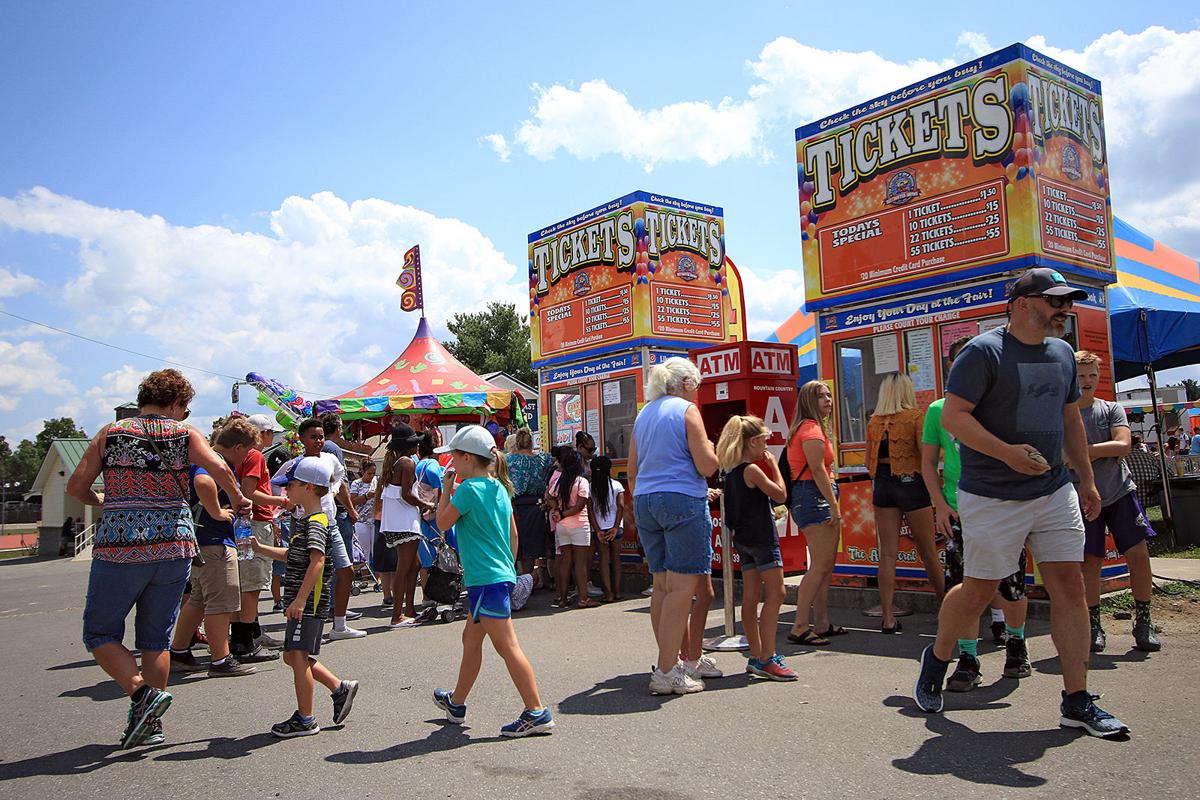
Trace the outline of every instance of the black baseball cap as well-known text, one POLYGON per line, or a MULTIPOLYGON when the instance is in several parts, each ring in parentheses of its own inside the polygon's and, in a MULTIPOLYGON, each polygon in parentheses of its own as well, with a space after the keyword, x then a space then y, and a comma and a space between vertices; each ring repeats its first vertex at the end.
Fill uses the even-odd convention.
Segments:
POLYGON ((1088 296, 1085 290, 1068 285, 1065 279, 1058 271, 1047 268, 1034 268, 1028 270, 1015 280, 1009 293, 1009 303, 1019 297, 1040 295, 1055 296, 1065 296, 1075 300, 1084 300, 1088 296))

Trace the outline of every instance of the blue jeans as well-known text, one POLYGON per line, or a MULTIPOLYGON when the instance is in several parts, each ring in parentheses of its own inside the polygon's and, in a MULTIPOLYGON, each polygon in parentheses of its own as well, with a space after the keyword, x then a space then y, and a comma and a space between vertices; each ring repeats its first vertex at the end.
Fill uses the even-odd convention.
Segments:
POLYGON ((184 589, 190 575, 191 559, 178 558, 169 560, 132 564, 93 560, 83 616, 83 642, 89 653, 102 645, 123 642, 126 616, 136 607, 134 648, 144 651, 164 651, 169 649, 184 589))
POLYGON ((673 492, 657 492, 635 497, 635 514, 639 537, 651 573, 671 572, 691 575, 710 574, 712 567, 712 523, 706 497, 695 497, 673 492))

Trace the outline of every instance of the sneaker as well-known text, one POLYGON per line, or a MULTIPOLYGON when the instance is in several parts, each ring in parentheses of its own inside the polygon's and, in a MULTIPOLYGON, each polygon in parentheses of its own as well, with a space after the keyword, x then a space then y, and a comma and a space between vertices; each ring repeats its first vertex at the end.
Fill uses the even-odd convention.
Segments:
POLYGON ((653 587, 651 586, 642 591, 642 597, 651 597, 653 593, 653 587))
POLYGON ((552 733, 555 723, 550 710, 545 708, 536 712, 524 710, 514 722, 504 726, 499 730, 502 736, 517 738, 532 735, 547 735, 552 733))
POLYGON ((1060 727, 1081 728, 1091 735, 1104 738, 1128 734, 1130 729, 1114 716, 1100 709, 1094 702, 1101 695, 1093 695, 1085 691, 1069 695, 1064 691, 1062 695, 1060 727))
POLYGON ((202 647, 208 647, 209 641, 205 633, 198 630, 193 635, 192 639, 189 645, 189 649, 199 646, 202 647))
POLYGON ((764 677, 777 681, 794 681, 798 679, 797 673, 785 665, 781 656, 777 654, 765 662, 761 662, 762 666, 761 670, 759 674, 764 677))
POLYGON ((255 643, 252 648, 247 650, 243 647, 231 648, 231 655, 238 661, 244 663, 258 663, 276 660, 280 658, 279 653, 268 650, 255 643))
POLYGON ((366 631, 355 629, 347 625, 346 627, 340 630, 335 629, 330 631, 329 638, 332 641, 354 639, 362 638, 368 635, 366 631))
POLYGON ((649 686, 650 693, 655 695, 684 694, 699 692, 705 688, 703 682, 690 676, 682 664, 678 664, 665 674, 656 667, 652 670, 649 686))
POLYGON ((361 618, 363 615, 361 612, 352 610, 347 610, 345 617, 348 620, 353 620, 361 618))
POLYGON ((347 718, 351 710, 354 698, 359 688, 359 681, 343 680, 338 689, 331 694, 333 705, 333 724, 341 724, 347 718))
POLYGON ((284 645, 282 641, 274 638, 267 633, 263 633, 254 639, 255 644, 263 648, 270 650, 282 650, 284 645))
POLYGON ((587 595, 592 598, 598 598, 603 596, 604 594, 603 590, 596 587, 589 581, 587 585, 587 595))
POLYGON ((914 689, 914 699, 918 707, 923 711, 930 713, 941 713, 945 701, 942 695, 942 688, 949 662, 943 662, 937 659, 933 652, 933 645, 929 645, 923 651, 920 660, 920 671, 914 689))
POLYGON ((454 724, 461 724, 465 719, 467 709, 466 704, 456 704, 452 702, 453 691, 438 688, 433 691, 433 698, 435 705, 444 710, 448 721, 454 724))
POLYGON ((279 738, 292 738, 317 734, 321 730, 314 717, 306 721, 300 716, 298 710, 286 720, 272 726, 271 730, 272 734, 279 738))
POLYGON ((256 668, 247 664, 242 664, 235 656, 229 655, 222 664, 211 664, 208 668, 208 677, 239 677, 256 673, 256 668))
POLYGON ((165 743, 165 737, 162 726, 161 719, 155 718, 147 723, 144 729, 145 733, 138 744, 149 746, 159 745, 165 743))
POLYGON ((1017 679, 1029 677, 1032 672, 1027 650, 1026 639, 1019 637, 1010 637, 1006 645, 1006 656, 1005 665, 1002 673, 1004 677, 1017 679))
POLYGON ((380 606, 382 610, 391 610, 394 606, 394 598, 384 598, 381 602, 381 606, 380 606))
POLYGON ((170 653, 170 672, 193 673, 201 671, 207 668, 197 660, 190 650, 179 653, 172 651, 170 653))
POLYGON ((1135 642, 1135 649, 1146 652, 1158 652, 1161 648, 1161 643, 1156 634, 1152 623, 1148 621, 1143 622, 1136 622, 1133 627, 1133 635, 1135 642))
POLYGON ((275 601, 272 607, 272 613, 282 613, 285 608, 282 601, 275 601))
POLYGON ((1091 635, 1090 652, 1097 653, 1103 652, 1106 646, 1106 634, 1103 628, 1097 625, 1092 625, 1091 630, 1091 635))
POLYGON ((1008 638, 1006 623, 1002 621, 993 621, 990 625, 993 643, 997 645, 1006 645, 1008 638))
POLYGON ((723 677, 723 673, 717 665, 714 659, 710 656, 706 655, 702 655, 694 664, 684 661, 680 662, 683 666, 689 677, 697 680, 702 679, 713 679, 723 677))
POLYGON ((171 694, 163 690, 147 686, 147 691, 144 692, 140 701, 132 701, 128 712, 127 725, 120 744, 121 749, 127 749, 140 743, 147 734, 146 728, 150 722, 162 716, 169 707, 173 698, 171 694))
POLYGON ((766 670, 767 661, 763 661, 752 657, 748 659, 745 673, 758 677, 770 679, 771 675, 766 670))
POLYGON ((947 682, 945 687, 947 691, 962 692, 970 691, 982 683, 982 678, 980 664, 978 658, 967 653, 961 653, 956 669, 947 682))

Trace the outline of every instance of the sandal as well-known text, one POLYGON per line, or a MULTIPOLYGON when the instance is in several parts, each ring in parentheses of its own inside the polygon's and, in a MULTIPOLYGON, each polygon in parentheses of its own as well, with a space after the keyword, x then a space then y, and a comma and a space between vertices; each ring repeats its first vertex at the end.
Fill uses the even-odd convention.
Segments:
POLYGON ((901 620, 896 619, 893 626, 889 628, 881 623, 881 633, 889 635, 899 633, 903 630, 901 620))
POLYGON ((576 607, 581 609, 588 608, 596 608, 600 606, 600 603, 590 598, 586 598, 577 602, 576 607))
POLYGON ((566 601, 559 598, 555 598, 555 599, 551 601, 550 606, 552 608, 558 609, 567 608, 568 604, 566 601))
POLYGON ((827 630, 818 633, 817 635, 821 637, 826 638, 833 636, 847 635, 849 632, 846 628, 839 626, 835 626, 831 624, 827 630))
POLYGON ((786 637, 788 641, 798 645, 818 647, 830 645, 830 641, 810 628, 800 635, 797 635, 789 633, 786 637))

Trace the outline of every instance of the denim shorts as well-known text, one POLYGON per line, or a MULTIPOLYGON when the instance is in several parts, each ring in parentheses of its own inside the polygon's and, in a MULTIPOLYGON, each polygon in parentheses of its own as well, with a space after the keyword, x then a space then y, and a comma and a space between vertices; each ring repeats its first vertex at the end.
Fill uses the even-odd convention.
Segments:
POLYGON ((92 560, 83 620, 83 643, 89 652, 102 645, 123 642, 126 616, 136 607, 134 648, 143 651, 168 651, 184 588, 190 576, 191 559, 178 558, 168 560, 131 564, 92 560))
POLYGON ((671 572, 691 575, 710 574, 712 569, 712 523, 706 497, 699 498, 672 492, 657 492, 635 497, 635 514, 639 538, 651 573, 671 572))
POLYGON ((873 482, 872 499, 873 505, 880 508, 897 508, 902 512, 910 512, 931 506, 931 498, 920 474, 897 476, 890 471, 890 464, 880 463, 877 467, 873 482))
POLYGON ((732 544, 738 556, 740 565, 742 570, 764 570, 783 567, 783 562, 780 548, 778 541, 768 545, 742 545, 735 539, 732 544))
MULTIPOLYGON (((792 519, 799 529, 821 524, 827 523, 832 519, 830 507, 814 480, 802 480, 794 483, 792 488, 790 508, 792 519)), ((839 497, 838 485, 835 481, 832 486, 835 499, 839 497)))

